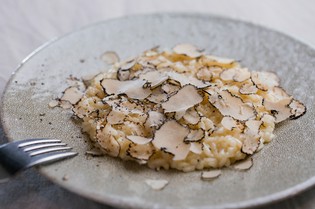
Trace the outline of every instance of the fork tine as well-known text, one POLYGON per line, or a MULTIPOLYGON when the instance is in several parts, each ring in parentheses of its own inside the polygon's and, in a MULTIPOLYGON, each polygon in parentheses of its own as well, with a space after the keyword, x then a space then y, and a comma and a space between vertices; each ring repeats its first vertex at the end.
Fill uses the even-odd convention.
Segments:
POLYGON ((73 152, 59 152, 57 153, 51 153, 45 154, 38 156, 33 157, 32 162, 27 166, 30 167, 34 166, 36 165, 49 163, 61 160, 67 158, 73 157, 77 155, 79 153, 73 152))
POLYGON ((30 146, 25 147, 27 148, 23 148, 23 151, 27 152, 42 148, 45 148, 59 146, 65 146, 68 144, 64 143, 47 143, 43 144, 36 145, 30 146))
POLYGON ((59 151, 63 151, 70 150, 73 148, 69 147, 54 147, 50 148, 46 148, 37 150, 30 152, 29 153, 30 156, 33 156, 47 153, 52 152, 59 151))
POLYGON ((18 146, 19 148, 32 145, 36 144, 47 143, 57 143, 62 141, 58 139, 41 138, 35 138, 37 139, 30 139, 21 141, 17 141, 18 146))

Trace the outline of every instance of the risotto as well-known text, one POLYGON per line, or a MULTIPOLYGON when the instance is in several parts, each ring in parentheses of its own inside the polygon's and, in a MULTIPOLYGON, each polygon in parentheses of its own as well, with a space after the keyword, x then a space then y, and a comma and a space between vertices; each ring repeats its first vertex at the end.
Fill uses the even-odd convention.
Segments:
POLYGON ((105 53, 103 59, 114 65, 107 72, 98 74, 93 79, 77 80, 72 78, 72 85, 66 90, 59 101, 59 105, 72 108, 73 112, 82 122, 82 130, 88 134, 92 142, 105 154, 125 160, 132 160, 156 170, 174 168, 185 172, 210 168, 217 168, 228 166, 253 154, 263 148, 264 144, 269 143, 274 137, 275 124, 287 119, 296 119, 305 113, 306 109, 302 103, 295 99, 279 86, 279 79, 275 73, 266 71, 262 72, 250 71, 235 60, 216 57, 205 54, 195 46, 188 44, 179 44, 169 51, 161 51, 157 48, 151 49, 134 58, 120 62, 116 53, 112 52, 105 53))

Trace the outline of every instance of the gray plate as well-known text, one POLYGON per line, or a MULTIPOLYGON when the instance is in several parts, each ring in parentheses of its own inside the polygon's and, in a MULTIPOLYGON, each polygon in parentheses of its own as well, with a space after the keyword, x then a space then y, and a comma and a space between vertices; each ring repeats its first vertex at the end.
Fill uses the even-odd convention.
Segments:
POLYGON ((315 168, 314 164, 315 152, 314 115, 315 51, 307 46, 284 35, 258 26, 234 20, 205 15, 171 14, 157 14, 144 16, 135 16, 107 21, 84 28, 45 45, 25 59, 8 84, 4 95, 1 116, 3 126, 8 138, 12 140, 35 137, 57 137, 68 143, 80 154, 72 159, 40 168, 40 172, 58 184, 78 194, 101 202, 120 207, 143 208, 227 208, 250 207, 268 203, 291 196, 313 185, 315 181, 315 168), (65 81, 70 74, 79 77, 105 71, 108 67, 100 58, 101 54, 108 50, 116 51, 123 58, 133 56, 151 47, 159 45, 163 48, 170 48, 176 44, 185 42, 192 43, 205 49, 207 53, 241 60, 242 64, 252 70, 274 70, 282 79, 282 84, 288 91, 306 104, 308 111, 302 118, 292 121, 286 121, 278 125, 276 131, 277 138, 254 156, 254 165, 250 170, 243 172, 226 169, 218 179, 211 181, 200 181, 200 172, 185 173, 173 171, 163 171, 157 172, 136 164, 108 157, 86 157, 85 152, 89 147, 86 136, 81 134, 79 125, 71 117, 71 112, 57 108, 49 109, 47 104, 68 86, 65 81), (153 191, 143 182, 147 179, 167 179, 169 184, 163 191, 153 191), (65 175, 69 180, 62 180, 65 175))

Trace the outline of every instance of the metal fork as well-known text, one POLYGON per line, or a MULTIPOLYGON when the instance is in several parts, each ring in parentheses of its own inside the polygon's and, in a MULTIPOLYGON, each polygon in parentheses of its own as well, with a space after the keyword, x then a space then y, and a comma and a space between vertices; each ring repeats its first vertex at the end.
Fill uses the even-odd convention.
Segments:
POLYGON ((69 150, 73 149, 70 147, 66 147, 66 144, 61 142, 62 141, 58 139, 42 138, 35 139, 29 139, 12 142, 0 145, 0 183, 7 181, 11 177, 18 172, 36 165, 45 164, 71 157, 72 157, 78 154, 69 150))

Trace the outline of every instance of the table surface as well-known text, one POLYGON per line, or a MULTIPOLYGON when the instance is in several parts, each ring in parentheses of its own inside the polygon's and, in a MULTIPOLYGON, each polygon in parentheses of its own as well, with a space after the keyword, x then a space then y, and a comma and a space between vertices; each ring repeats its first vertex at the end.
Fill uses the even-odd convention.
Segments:
MULTIPOLYGON (((0 8, 0 95, 11 74, 27 55, 45 42, 88 24, 126 15, 162 12, 183 12, 216 14, 255 23, 287 34, 311 46, 315 47, 315 1, 311 0, 266 0, 262 1, 258 0, 222 0, 218 1, 214 0, 135 0, 131 1, 125 0, 96 0, 92 1, 80 0, 70 0, 66 1, 60 0, 49 1, 33 0, 28 1, 16 0, 2 0, 0 8)), ((29 209, 39 208, 46 209, 69 209, 73 208, 80 209, 90 209, 111 208, 76 195, 54 184, 41 175, 33 168, 20 174, 9 182, 0 185, 0 208, 16 209, 20 208, 29 209)), ((315 189, 314 187, 296 196, 277 203, 261 207, 261 209, 274 209, 278 208, 289 209, 308 209, 315 208, 315 189)), ((6 141, 4 133, 0 127, 0 144, 6 141)))

